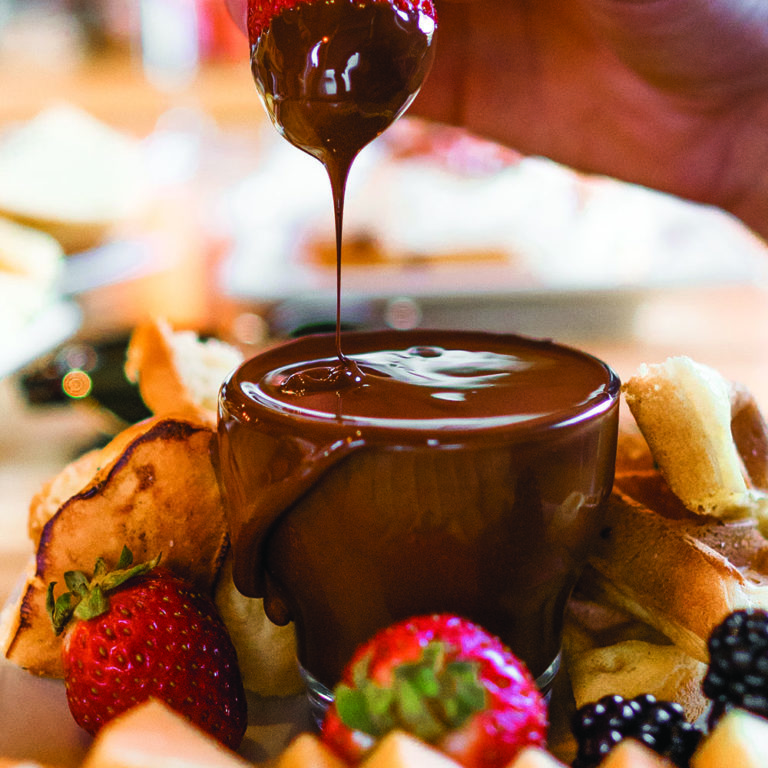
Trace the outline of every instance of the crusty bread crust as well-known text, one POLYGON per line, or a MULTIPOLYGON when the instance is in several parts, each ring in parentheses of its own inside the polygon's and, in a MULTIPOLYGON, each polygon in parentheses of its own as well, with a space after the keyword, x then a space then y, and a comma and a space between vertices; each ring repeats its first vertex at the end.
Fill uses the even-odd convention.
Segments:
POLYGON ((219 388, 228 372, 242 360, 241 355, 235 348, 215 339, 201 341, 192 331, 174 331, 164 319, 152 318, 138 326, 132 334, 127 351, 125 371, 129 380, 138 384, 140 394, 147 407, 156 415, 173 416, 200 421, 214 428, 216 424, 216 402, 219 388))
POLYGON ((672 490, 690 511, 721 517, 745 516, 766 504, 765 494, 755 489, 746 471, 731 431, 732 413, 732 386, 717 371, 684 357, 675 357, 657 365, 645 365, 623 385, 624 397, 649 446, 660 471, 672 490))
POLYGON ((730 612, 740 607, 757 606, 768 607, 768 580, 759 571, 765 556, 766 542, 752 519, 728 522, 710 518, 697 518, 674 506, 670 499, 665 507, 651 509, 616 489, 608 503, 604 526, 590 558, 590 564, 604 579, 606 592, 614 602, 660 631, 689 655, 704 662, 708 660, 706 642, 713 628, 730 612))

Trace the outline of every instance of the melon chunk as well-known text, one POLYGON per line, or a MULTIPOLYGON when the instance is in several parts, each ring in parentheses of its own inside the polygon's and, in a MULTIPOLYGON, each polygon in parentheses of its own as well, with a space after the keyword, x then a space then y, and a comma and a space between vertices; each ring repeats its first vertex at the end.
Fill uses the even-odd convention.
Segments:
POLYGON ((714 729, 702 743, 691 761, 691 768, 768 768, 768 720, 743 710, 733 710, 722 718, 714 729))
POLYGON ((389 733, 382 739, 362 764, 361 768, 459 768, 458 764, 451 758, 412 735, 405 732, 396 730, 389 733))

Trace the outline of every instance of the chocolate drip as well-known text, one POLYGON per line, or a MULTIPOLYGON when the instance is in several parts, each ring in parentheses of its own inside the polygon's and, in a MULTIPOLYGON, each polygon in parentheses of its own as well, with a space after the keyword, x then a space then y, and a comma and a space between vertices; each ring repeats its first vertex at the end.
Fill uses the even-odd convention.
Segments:
MULTIPOLYGON (((362 3, 351 0, 317 0, 285 9, 277 15, 252 47, 252 70, 258 89, 272 122, 288 141, 319 160, 326 168, 331 184, 335 218, 337 261, 337 308, 336 353, 342 366, 350 365, 341 349, 341 265, 344 200, 348 173, 359 151, 380 134, 405 111, 418 92, 432 64, 435 21, 422 11, 373 0, 362 3)), ((342 383, 351 378, 343 375, 337 378, 342 383)))

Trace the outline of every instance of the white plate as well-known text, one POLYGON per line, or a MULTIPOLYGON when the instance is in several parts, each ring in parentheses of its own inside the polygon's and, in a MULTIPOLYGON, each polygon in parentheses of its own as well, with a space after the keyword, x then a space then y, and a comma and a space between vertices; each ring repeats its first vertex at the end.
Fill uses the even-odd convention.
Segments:
MULTIPOLYGON (((638 303, 651 292, 687 286, 751 281, 768 278, 765 244, 724 212, 609 179, 585 178, 542 158, 524 158, 486 175, 456 174, 429 156, 389 157, 386 143, 367 148, 349 177, 343 236, 378 242, 379 260, 369 263, 346 262, 342 270, 343 320, 350 326, 461 327, 562 337, 564 331, 583 337, 610 329, 617 335, 632 324, 638 303), (486 257, 461 258, 477 250, 486 257)), ((319 240, 324 250, 335 234, 329 185, 321 164, 278 138, 267 137, 260 167, 225 196, 221 207, 232 234, 232 247, 222 273, 223 290, 232 296, 265 308, 274 333, 291 333, 309 326, 327 326, 335 322, 336 266, 312 257, 319 240)))
POLYGON ((74 303, 67 301, 56 301, 34 317, 17 333, 4 335, 0 347, 0 378, 13 373, 56 347, 71 337, 80 328, 81 318, 80 308, 74 303))
MULTIPOLYGON (((33 760, 63 768, 75 768, 80 765, 92 741, 91 737, 77 726, 69 713, 63 681, 34 677, 4 659, 0 659, 0 758, 7 757, 19 760, 33 760)), ((239 753, 251 762, 266 761, 278 754, 296 733, 313 728, 305 697, 265 700, 249 695, 249 726, 239 753)))

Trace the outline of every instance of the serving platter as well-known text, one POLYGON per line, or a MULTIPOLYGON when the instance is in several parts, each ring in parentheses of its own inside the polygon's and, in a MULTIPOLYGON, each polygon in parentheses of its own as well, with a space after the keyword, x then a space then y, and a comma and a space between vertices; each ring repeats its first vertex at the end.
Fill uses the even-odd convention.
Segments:
MULTIPOLYGON (((34 761, 63 768, 77 768, 83 760, 93 739, 75 723, 68 710, 63 681, 36 677, 17 667, 4 659, 0 659, 0 756, 17 760, 34 761)), ((239 753, 249 761, 257 763, 270 759, 280 752, 295 735, 313 727, 308 705, 304 696, 264 699, 249 695, 249 725, 239 753)))

